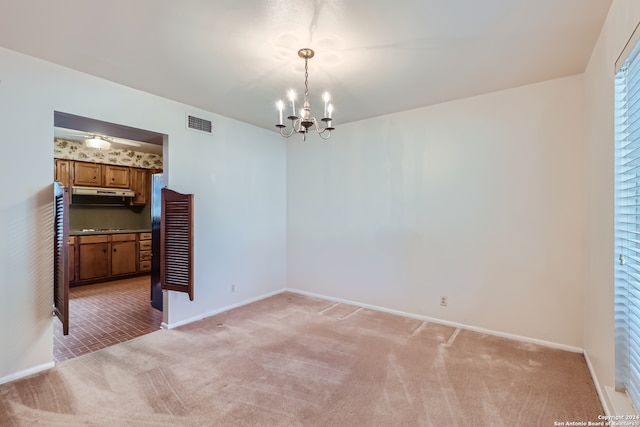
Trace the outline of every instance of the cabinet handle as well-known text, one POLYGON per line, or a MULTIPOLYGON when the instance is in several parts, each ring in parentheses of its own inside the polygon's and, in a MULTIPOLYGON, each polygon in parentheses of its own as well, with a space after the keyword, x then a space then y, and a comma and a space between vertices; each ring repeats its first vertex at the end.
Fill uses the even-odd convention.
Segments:
POLYGON ((106 253, 106 249, 103 249, 103 253, 106 253))
POLYGON ((113 249, 114 254, 116 251, 117 253, 117 249, 113 249))

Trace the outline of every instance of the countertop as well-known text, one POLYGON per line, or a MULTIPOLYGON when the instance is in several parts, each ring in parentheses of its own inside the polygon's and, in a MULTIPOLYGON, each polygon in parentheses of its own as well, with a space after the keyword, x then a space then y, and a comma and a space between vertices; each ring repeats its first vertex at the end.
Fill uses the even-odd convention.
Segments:
POLYGON ((151 232, 151 229, 69 229, 69 236, 93 235, 98 234, 112 234, 135 233, 142 233, 151 232))

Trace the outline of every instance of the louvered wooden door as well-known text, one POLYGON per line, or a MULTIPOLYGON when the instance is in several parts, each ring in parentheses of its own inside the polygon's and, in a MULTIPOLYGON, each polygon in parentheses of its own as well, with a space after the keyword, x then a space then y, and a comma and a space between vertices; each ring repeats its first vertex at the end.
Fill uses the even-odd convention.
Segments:
POLYGON ((163 187, 161 194, 162 199, 160 237, 160 276, 162 289, 184 292, 188 293, 190 300, 194 300, 193 288, 193 194, 182 194, 163 187))
POLYGON ((69 228, 68 221, 69 192, 67 187, 63 187, 59 182, 54 182, 54 305, 54 314, 61 320, 63 327, 63 334, 68 336, 69 328, 69 289, 68 242, 69 238, 68 233, 69 228))

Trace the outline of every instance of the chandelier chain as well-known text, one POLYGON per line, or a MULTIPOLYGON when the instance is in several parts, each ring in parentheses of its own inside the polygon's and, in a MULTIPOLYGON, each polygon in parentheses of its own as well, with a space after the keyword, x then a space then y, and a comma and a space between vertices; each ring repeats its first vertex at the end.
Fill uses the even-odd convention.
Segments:
POLYGON ((309 94, 308 87, 308 59, 305 58, 305 98, 308 98, 308 92, 309 94))

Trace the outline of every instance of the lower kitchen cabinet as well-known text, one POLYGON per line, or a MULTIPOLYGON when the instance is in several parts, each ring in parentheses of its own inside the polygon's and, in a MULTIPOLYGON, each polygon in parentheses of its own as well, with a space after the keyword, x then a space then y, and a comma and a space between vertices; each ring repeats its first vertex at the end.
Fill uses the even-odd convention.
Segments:
POLYGON ((101 234, 74 236, 70 236, 69 243, 69 268, 70 282, 74 285, 119 279, 127 277, 150 272, 151 268, 151 233, 115 233, 113 234, 101 234))
POLYGON ((69 282, 73 282, 76 280, 75 273, 75 269, 76 261, 75 263, 76 247, 75 243, 76 237, 74 236, 70 236, 68 246, 68 253, 69 275, 69 282))
POLYGON ((132 274, 137 272, 137 268, 136 257, 137 253, 136 248, 136 234, 113 234, 111 237, 111 275, 113 276, 127 274, 132 274))
POLYGON ((151 271, 151 245, 152 247, 151 233, 140 233, 139 238, 139 272, 147 272, 151 271))
POLYGON ((79 243, 78 247, 79 251, 78 257, 79 269, 79 280, 88 280, 101 278, 105 278, 109 276, 109 266, 110 262, 109 241, 110 236, 106 235, 90 235, 78 237, 79 243))

